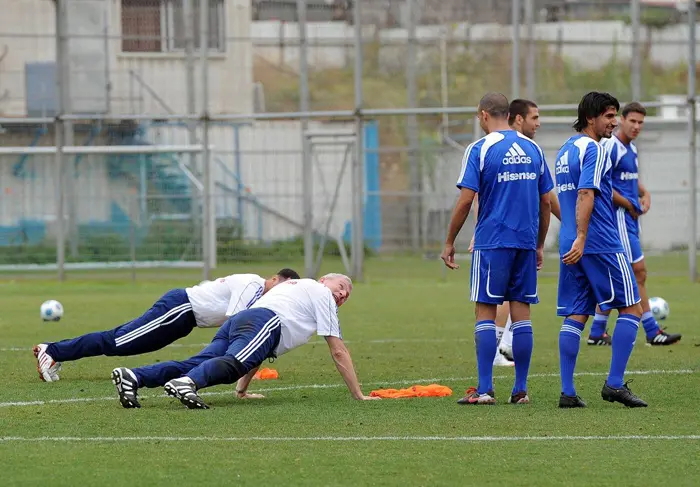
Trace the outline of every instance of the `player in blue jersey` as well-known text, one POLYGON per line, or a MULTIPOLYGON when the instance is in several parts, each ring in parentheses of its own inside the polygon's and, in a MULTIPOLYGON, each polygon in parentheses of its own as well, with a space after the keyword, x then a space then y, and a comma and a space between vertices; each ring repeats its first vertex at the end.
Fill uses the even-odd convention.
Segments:
MULTIPOLYGON (((642 322, 648 344, 654 346, 670 345, 680 341, 682 334, 669 334, 660 328, 650 308, 646 284, 647 271, 640 241, 638 218, 649 210, 651 201, 649 192, 639 180, 637 148, 633 142, 638 136, 643 126, 647 110, 639 103, 633 102, 626 105, 621 112, 619 128, 610 139, 604 139, 601 143, 610 155, 612 165, 613 203, 615 207, 617 225, 624 251, 632 266, 639 291, 643 313, 642 322)), ((606 331, 609 312, 597 309, 588 339, 588 345, 611 345, 611 340, 606 331)))
POLYGON ((562 386, 559 407, 564 408, 586 407, 585 403, 576 393, 573 377, 582 333, 589 316, 595 313, 597 303, 603 311, 617 309, 619 313, 612 341, 612 357, 608 376, 601 392, 603 399, 630 407, 647 407, 646 403, 631 392, 624 381, 624 373, 634 345, 642 311, 637 285, 633 278, 632 267, 625 254, 619 235, 613 207, 612 164, 609 155, 600 143, 601 139, 610 137, 617 124, 618 101, 608 93, 590 92, 583 97, 578 107, 578 118, 573 126, 577 133, 566 141, 558 153, 555 168, 556 184, 561 209, 560 252, 561 257, 557 309, 557 314, 565 318, 559 334, 560 370, 562 386))
POLYGON ((454 242, 469 213, 476 194, 480 194, 480 210, 476 227, 471 276, 471 300, 476 302, 476 316, 475 337, 479 380, 477 388, 470 388, 458 404, 494 404, 493 379, 493 363, 497 349, 496 322, 497 305, 509 300, 513 322, 513 352, 515 363, 515 382, 509 402, 519 404, 528 403, 527 381, 533 345, 533 337, 529 305, 538 303, 537 290, 537 268, 542 265, 544 243, 549 225, 551 207, 549 193, 554 186, 542 151, 536 143, 526 136, 510 128, 508 124, 509 106, 507 98, 500 93, 489 93, 481 99, 478 109, 478 116, 481 127, 487 135, 470 145, 465 152, 457 184, 460 194, 452 215, 442 259, 449 268, 455 269, 459 267, 454 261, 454 242))
MULTIPOLYGON (((511 128, 534 140, 540 125, 539 109, 535 102, 525 99, 515 99, 510 102, 508 123, 511 128)), ((498 350, 494 362, 494 366, 514 366, 512 351, 512 322, 509 303, 507 301, 497 307, 496 325, 498 344, 498 350)), ((553 188, 550 192, 551 214, 560 220, 560 210, 556 192, 553 188)), ((478 219, 478 193, 474 201, 473 208, 474 220, 478 219)), ((474 235, 470 243, 469 251, 473 252, 474 242, 474 235)))

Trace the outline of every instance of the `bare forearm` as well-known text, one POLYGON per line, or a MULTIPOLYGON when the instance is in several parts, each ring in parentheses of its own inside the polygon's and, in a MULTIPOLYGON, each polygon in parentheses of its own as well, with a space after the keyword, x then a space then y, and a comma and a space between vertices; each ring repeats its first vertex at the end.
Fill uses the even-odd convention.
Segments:
POLYGON ((641 181, 638 181, 638 192, 640 197, 642 197, 646 195, 647 193, 646 187, 643 185, 641 181))
POLYGON ((630 202, 618 192, 615 190, 613 190, 613 205, 624 208, 630 211, 634 210, 634 208, 630 202))
POLYGON ((467 201, 460 197, 456 204, 453 211, 448 229, 448 233, 446 241, 446 244, 453 245, 469 214, 472 205, 472 201, 467 201))
POLYGON ((363 395, 349 352, 345 349, 332 350, 332 356, 337 369, 343 378, 350 392, 355 399, 361 399, 363 395))
POLYGON ((587 234, 594 203, 594 195, 593 190, 588 189, 578 190, 578 196, 576 206, 577 239, 578 237, 585 241, 587 234))
POLYGON ((550 223, 551 207, 551 203, 549 198, 547 194, 546 197, 541 199, 540 203, 539 220, 538 242, 537 245, 540 249, 544 247, 545 242, 550 223))
POLYGON ((555 216, 561 222, 561 210, 556 190, 553 190, 549 192, 551 207, 551 214, 555 216))
POLYGON ((236 387, 236 392, 243 392, 247 391, 249 385, 258 369, 258 367, 256 367, 250 371, 238 380, 236 387))

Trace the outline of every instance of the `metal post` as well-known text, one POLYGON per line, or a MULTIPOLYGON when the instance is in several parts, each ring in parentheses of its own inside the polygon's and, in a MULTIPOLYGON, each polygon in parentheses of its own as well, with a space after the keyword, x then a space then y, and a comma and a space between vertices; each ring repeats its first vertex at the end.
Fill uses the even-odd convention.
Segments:
POLYGON ((694 283, 698 278, 697 270, 697 173, 696 162, 697 156, 696 152, 697 148, 696 77, 696 68, 697 64, 696 53, 696 1, 688 1, 689 46, 688 75, 689 129, 689 178, 690 182, 689 195, 689 228, 688 251, 690 280, 694 283))
POLYGON ((638 102, 641 98, 641 63, 642 61, 640 39, 640 0, 631 0, 630 9, 632 42, 631 63, 631 99, 638 102))
MULTIPOLYGON (((314 240, 313 217, 313 170, 310 149, 310 144, 307 137, 308 121, 305 117, 301 121, 302 143, 302 159, 303 225, 304 259, 304 272, 306 277, 314 278, 314 240)), ((307 19, 306 0, 297 0, 297 10, 299 45, 299 91, 300 103, 299 108, 301 112, 309 112, 309 99, 307 45, 307 19)))
POLYGON ((524 7, 527 42, 527 58, 525 67, 526 71, 526 96, 531 100, 536 100, 537 96, 535 83, 536 63, 536 51, 534 27, 534 0, 524 0, 525 2, 524 7))
MULTIPOLYGON (((56 243, 57 249, 56 254, 59 281, 65 281, 65 240, 66 234, 64 224, 64 172, 63 161, 64 131, 63 122, 57 117, 54 125, 56 150, 55 160, 56 172, 56 243)), ((57 71, 56 75, 57 105, 57 113, 59 117, 64 113, 64 91, 63 68, 66 61, 64 48, 65 36, 64 20, 65 13, 63 0, 56 0, 56 61, 57 71)))
POLYGON ((364 130, 361 112, 363 101, 363 48, 361 18, 361 8, 362 0, 356 0, 354 4, 354 45, 355 55, 354 78, 355 112, 354 120, 355 132, 355 147, 353 160, 352 183, 352 229, 351 252, 351 266, 353 279, 357 281, 363 281, 364 253, 364 228, 363 215, 364 193, 364 130))
POLYGON ((521 0, 512 0, 512 56, 511 79, 511 98, 515 99, 520 97, 520 22, 521 0))
POLYGON ((56 187, 56 254, 58 274, 59 281, 65 281, 65 239, 64 216, 64 183, 63 154, 63 129, 61 120, 56 120, 54 127, 55 135, 56 155, 55 153, 56 187))
MULTIPOLYGON (((183 0, 183 10, 185 45, 185 58, 186 82, 187 90, 186 94, 187 114, 193 114, 197 113, 196 105, 195 80, 195 59, 194 55, 195 45, 194 12, 192 0, 183 0)), ((193 144, 197 143, 196 124, 194 120, 187 120, 188 136, 188 144, 193 144)), ((189 159, 189 170, 197 177, 201 176, 197 166, 197 158, 195 153, 191 153, 187 156, 189 159)), ((197 213, 198 204, 192 204, 192 218, 194 223, 199 219, 197 213)), ((197 195, 197 190, 194 185, 191 185, 191 195, 197 195)))
POLYGON ((209 33, 208 22, 209 0, 201 0, 200 7, 200 49, 201 89, 202 101, 201 105, 202 123, 202 142, 203 146, 202 161, 203 194, 202 205, 202 219, 203 279, 211 280, 211 268, 216 266, 216 238, 215 217, 212 202, 212 177, 210 163, 209 136, 208 89, 208 53, 209 33))
MULTIPOLYGON (((57 60, 60 59, 60 63, 57 62, 58 97, 60 98, 61 113, 72 113, 70 73, 69 69, 70 63, 67 26, 67 5, 65 0, 57 1, 56 20, 57 52, 57 60)), ((68 214, 68 235, 71 256, 75 258, 78 254, 78 233, 75 182, 75 164, 68 164, 65 172, 68 177, 64 176, 68 214)), ((74 146, 74 136, 73 121, 65 120, 62 124, 63 132, 63 145, 74 146)))
MULTIPOLYGON (((418 252, 420 248, 421 223, 420 206, 420 189, 421 185, 418 155, 418 124, 416 115, 410 113, 407 117, 406 133, 408 141, 409 187, 409 218, 411 242, 411 248, 414 252, 418 252)), ((406 61, 407 107, 412 108, 417 107, 417 75, 416 70, 417 66, 416 53, 416 9, 415 0, 407 0, 407 24, 408 39, 406 61)))

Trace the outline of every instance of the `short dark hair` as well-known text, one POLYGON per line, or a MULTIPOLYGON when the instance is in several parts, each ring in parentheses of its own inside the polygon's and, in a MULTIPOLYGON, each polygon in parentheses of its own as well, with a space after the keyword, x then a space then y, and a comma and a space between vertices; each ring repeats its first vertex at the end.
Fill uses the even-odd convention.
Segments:
POLYGON ((286 279, 300 279, 300 277, 298 273, 292 269, 288 268, 284 268, 277 272, 278 276, 283 278, 286 279))
POLYGON ((484 111, 496 118, 508 118, 509 106, 507 97, 501 93, 491 92, 483 96, 479 103, 478 108, 478 112, 484 111))
POLYGON ((580 132, 588 126, 587 119, 597 117, 603 114, 609 107, 614 107, 616 111, 619 110, 619 102, 614 96, 608 93, 596 92, 588 92, 581 100, 578 106, 578 119, 574 122, 573 127, 576 132, 580 132))
POLYGON ((535 102, 525 99, 516 99, 510 102, 509 109, 509 115, 508 122, 511 126, 515 121, 517 115, 519 115, 525 119, 529 112, 530 108, 538 108, 535 102))
POLYGON ((644 116, 647 116, 647 111, 641 103, 637 102, 630 102, 624 106, 621 112, 621 115, 626 118, 630 113, 638 113, 644 116))

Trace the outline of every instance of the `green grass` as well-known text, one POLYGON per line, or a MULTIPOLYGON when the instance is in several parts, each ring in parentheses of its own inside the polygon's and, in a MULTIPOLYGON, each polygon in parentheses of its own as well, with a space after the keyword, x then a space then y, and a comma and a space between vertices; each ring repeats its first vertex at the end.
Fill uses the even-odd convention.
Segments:
MULTIPOLYGON (((496 368, 496 392, 499 404, 494 407, 459 407, 455 402, 467 386, 474 385, 473 309, 468 300, 468 264, 445 278, 437 262, 401 258, 368 261, 366 282, 357 285, 351 300, 341 310, 341 323, 366 394, 378 387, 402 387, 401 381, 420 383, 437 382, 454 388, 453 397, 353 402, 334 368, 325 345, 317 340, 284 356, 272 365, 280 372, 280 380, 253 383, 252 389, 265 392, 266 398, 257 402, 235 400, 229 386, 212 388, 207 411, 189 411, 157 390, 144 390, 141 410, 122 410, 108 377, 113 366, 136 366, 195 354, 215 330, 195 330, 177 346, 144 356, 95 358, 64 364, 60 382, 48 384, 38 381, 32 352, 7 350, 112 327, 141 313, 167 289, 198 282, 200 270, 140 272, 136 283, 128 282, 128 272, 72 273, 63 285, 39 276, 6 276, 0 287, 0 403, 26 401, 57 401, 44 404, 0 407, 0 437, 53 438, 197 437, 201 440, 134 439, 127 441, 0 441, 4 485, 31 485, 39 481, 53 485, 171 485, 175 482, 203 485, 259 485, 275 481, 287 485, 453 485, 472 481, 481 485, 650 485, 667 482, 671 473, 674 485, 696 485, 700 474, 700 439, 613 439, 526 441, 454 441, 454 437, 671 436, 700 435, 700 414, 697 404, 700 376, 699 285, 689 285, 680 259, 650 258, 650 268, 674 271, 650 280, 651 292, 670 301, 669 330, 685 334, 679 345, 662 348, 645 347, 642 332, 629 365, 631 371, 658 371, 648 375, 635 374, 632 389, 651 404, 648 409, 632 410, 599 399, 611 349, 582 346, 577 371, 596 374, 577 377, 578 392, 590 403, 586 410, 566 411, 556 408, 559 391, 557 342, 560 321, 555 315, 556 278, 548 275, 540 280, 541 304, 533 308, 535 345, 530 386, 531 405, 516 407, 505 403, 512 384, 512 369, 496 368), (38 320, 39 303, 48 298, 60 299, 67 311, 64 320, 46 325, 38 320), (335 441, 299 439, 318 437, 427 437, 442 437, 432 441, 412 439, 335 441), (273 442, 253 437, 281 438, 273 442)), ((243 270, 268 274, 289 262, 219 268, 216 275, 243 270)), ((339 263, 328 260, 323 270, 339 269, 339 263)))

